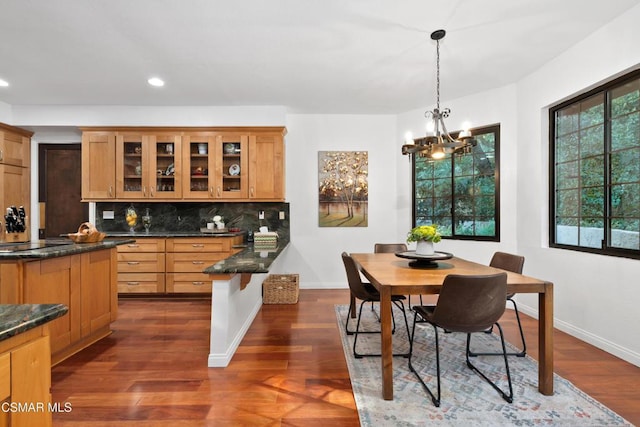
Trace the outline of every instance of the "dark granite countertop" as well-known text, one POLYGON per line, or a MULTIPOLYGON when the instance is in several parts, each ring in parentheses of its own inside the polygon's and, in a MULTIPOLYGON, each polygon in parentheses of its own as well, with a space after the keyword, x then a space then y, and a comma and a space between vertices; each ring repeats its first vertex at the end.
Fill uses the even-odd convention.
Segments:
POLYGON ((150 238, 154 237, 159 238, 182 237, 230 237, 243 235, 247 232, 221 232, 212 233, 196 231, 150 231, 149 233, 143 232, 117 232, 105 231, 107 237, 119 237, 142 238, 146 237, 150 238))
POLYGON ((134 242, 136 240, 127 238, 117 239, 106 239, 101 242, 93 243, 81 243, 77 244, 66 238, 60 238, 56 239, 49 239, 32 242, 5 244, 0 245, 0 261, 11 260, 28 260, 52 258, 105 249, 109 249, 121 244, 134 242))
POLYGON ((247 244, 242 251, 205 269, 203 272, 207 274, 222 274, 245 273, 267 273, 271 264, 289 244, 289 239, 281 239, 277 241, 277 246, 269 247, 261 246, 257 246, 252 243, 247 244))
POLYGON ((62 316, 68 312, 68 307, 62 304, 0 304, 0 341, 5 340, 19 334, 34 328, 62 316))

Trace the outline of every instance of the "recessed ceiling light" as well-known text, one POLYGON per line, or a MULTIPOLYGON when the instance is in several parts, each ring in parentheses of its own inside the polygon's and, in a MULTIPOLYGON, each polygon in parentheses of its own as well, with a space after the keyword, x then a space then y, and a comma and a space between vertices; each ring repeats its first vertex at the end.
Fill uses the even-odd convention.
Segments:
POLYGON ((9 85, 9 83, 7 81, 0 79, 0 87, 8 87, 9 85))
POLYGON ((159 78, 155 77, 153 77, 148 79, 148 83, 153 86, 157 87, 161 87, 165 84, 163 80, 159 78))

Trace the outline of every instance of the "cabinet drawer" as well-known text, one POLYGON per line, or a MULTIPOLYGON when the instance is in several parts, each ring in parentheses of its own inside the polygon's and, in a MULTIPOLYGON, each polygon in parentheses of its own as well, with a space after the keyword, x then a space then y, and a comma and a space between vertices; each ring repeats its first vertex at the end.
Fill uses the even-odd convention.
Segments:
POLYGON ((187 252, 191 253, 198 252, 230 252, 233 238, 229 237, 217 238, 210 237, 212 238, 194 238, 176 239, 178 238, 167 239, 166 248, 167 252, 187 252))
POLYGON ((165 290, 165 278, 164 273, 118 273, 118 293, 163 293, 165 290))
POLYGON ((10 353, 6 353, 0 355, 0 402, 10 397, 11 389, 11 374, 10 353))
POLYGON ((219 253, 177 253, 173 254, 169 253, 167 256, 167 272, 186 272, 201 273, 206 268, 227 257, 227 254, 219 253))
POLYGON ((129 253, 152 252, 165 252, 165 239, 143 238, 137 238, 135 242, 121 245, 117 246, 118 253, 129 253))
POLYGON ((163 272, 165 268, 165 258, 164 254, 154 253, 149 252, 145 253, 128 253, 118 253, 117 257, 118 263, 118 273, 124 273, 163 272))
POLYGON ((212 280, 210 276, 202 273, 167 273, 167 293, 206 293, 210 294, 212 290, 212 280))

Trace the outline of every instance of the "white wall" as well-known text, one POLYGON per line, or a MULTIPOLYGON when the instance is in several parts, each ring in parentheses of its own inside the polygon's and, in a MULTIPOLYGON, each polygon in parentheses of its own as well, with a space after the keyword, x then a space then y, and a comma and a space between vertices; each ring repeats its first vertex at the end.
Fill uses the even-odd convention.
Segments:
POLYGON ((300 288, 346 288, 346 277, 340 255, 342 251, 353 252, 371 252, 375 242, 400 242, 404 237, 397 235, 396 228, 398 208, 395 203, 397 186, 395 157, 398 146, 395 137, 395 116, 331 115, 287 115, 286 147, 287 199, 290 203, 292 244, 286 254, 284 270, 300 273, 300 288), (318 151, 368 151, 369 161, 369 180, 368 227, 318 227, 318 151))
MULTIPOLYGON (((618 18, 521 81, 517 84, 518 138, 519 148, 518 163, 517 220, 518 252, 526 257, 525 270, 528 274, 551 281, 554 285, 556 327, 582 339, 635 364, 640 366, 640 335, 637 331, 640 315, 637 306, 640 299, 640 261, 548 248, 548 107, 558 102, 640 64, 640 27, 636 24, 640 19, 640 5, 618 18)), ((518 299, 526 312, 537 313, 537 300, 531 296, 520 295, 518 299)))
MULTIPOLYGON (((445 121, 450 131, 461 130, 464 122, 470 123, 472 128, 499 123, 501 127, 500 134, 500 192, 501 238, 500 242, 483 242, 443 240, 437 245, 437 250, 449 252, 461 257, 483 263, 488 263, 493 253, 498 250, 515 253, 517 245, 516 225, 517 215, 517 169, 518 141, 517 137, 516 90, 515 84, 455 100, 441 102, 441 108, 447 107, 451 109, 450 117, 445 121)), ((425 123, 424 113, 427 109, 432 110, 434 106, 399 114, 394 144, 394 154, 397 160, 398 176, 397 202, 399 206, 397 235, 405 236, 411 227, 412 209, 411 164, 406 156, 400 155, 400 148, 405 134, 408 130, 416 137, 424 135, 425 123)))
POLYGON ((0 122, 2 123, 11 124, 13 120, 12 115, 12 108, 10 105, 3 102, 0 102, 0 122))

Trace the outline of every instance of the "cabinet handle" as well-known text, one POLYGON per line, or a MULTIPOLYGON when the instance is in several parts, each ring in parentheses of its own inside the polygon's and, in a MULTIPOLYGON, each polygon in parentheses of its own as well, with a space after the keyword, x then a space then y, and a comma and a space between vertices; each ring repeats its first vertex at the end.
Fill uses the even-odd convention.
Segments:
POLYGON ((199 281, 195 281, 191 283, 195 286, 201 286, 205 285, 205 282, 199 281))
POLYGON ((129 265, 138 265, 141 263, 134 261, 130 261, 126 263, 129 265))
POLYGON ((250 197, 253 197, 254 195, 254 187, 250 187, 250 197))
POLYGON ((0 161, 4 161, 3 150, 0 150, 0 161))
POLYGON ((221 195, 221 188, 219 187, 217 187, 217 197, 220 197, 221 195))
POLYGON ((127 246, 130 248, 137 248, 140 246, 137 244, 128 244, 127 246))
POLYGON ((210 196, 213 197, 213 187, 210 187, 209 190, 210 196))
POLYGON ((109 197, 113 197, 113 186, 112 187, 110 184, 109 189, 108 191, 109 197))
POLYGON ((204 244, 192 244, 192 247, 197 248, 203 248, 204 246, 204 244))
POLYGON ((154 197, 154 187, 150 187, 150 197, 154 197))
POLYGON ((146 194, 146 187, 147 186, 143 187, 143 197, 147 197, 146 194))
POLYGON ((196 265, 200 265, 205 263, 202 261, 192 261, 192 264, 196 265))
POLYGON ((137 286, 141 283, 137 282, 127 282, 127 285, 132 286, 137 286))

